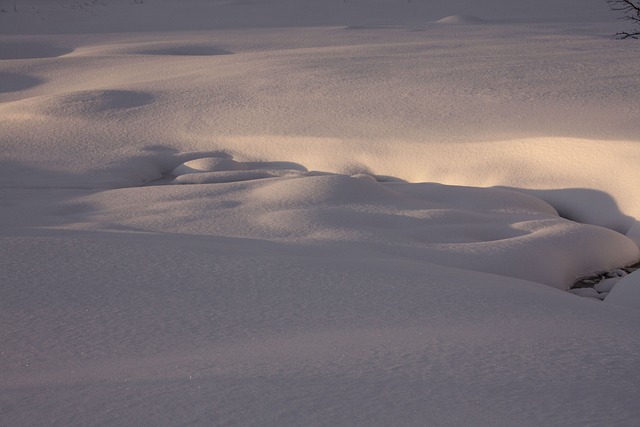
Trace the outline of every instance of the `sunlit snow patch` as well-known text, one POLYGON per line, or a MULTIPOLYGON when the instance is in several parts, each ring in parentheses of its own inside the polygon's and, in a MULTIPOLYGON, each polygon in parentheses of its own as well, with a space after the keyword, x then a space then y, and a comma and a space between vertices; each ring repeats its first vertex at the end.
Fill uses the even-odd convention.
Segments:
POLYGON ((455 25, 472 24, 481 24, 487 22, 482 19, 474 16, 464 15, 452 15, 443 18, 436 21, 436 23, 441 24, 455 25))

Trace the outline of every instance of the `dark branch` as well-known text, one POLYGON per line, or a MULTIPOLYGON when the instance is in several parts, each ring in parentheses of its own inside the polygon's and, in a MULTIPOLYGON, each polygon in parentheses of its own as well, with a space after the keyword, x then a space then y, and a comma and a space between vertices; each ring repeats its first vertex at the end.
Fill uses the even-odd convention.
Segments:
POLYGON ((636 15, 640 16, 640 4, 636 4, 633 0, 607 0, 607 3, 609 3, 612 10, 618 11, 622 11, 626 13, 633 12, 635 11, 636 15))
POLYGON ((620 32, 616 33, 615 37, 622 39, 632 38, 633 39, 639 39, 640 37, 640 31, 638 32, 632 33, 624 32, 620 32))
MULTIPOLYGON (((625 16, 621 17, 621 18, 632 22, 640 27, 640 0, 606 0, 612 10, 618 12, 622 12, 625 16)), ((636 39, 640 38, 640 28, 636 31, 630 32, 623 31, 616 34, 616 37, 623 39, 631 38, 636 39)))

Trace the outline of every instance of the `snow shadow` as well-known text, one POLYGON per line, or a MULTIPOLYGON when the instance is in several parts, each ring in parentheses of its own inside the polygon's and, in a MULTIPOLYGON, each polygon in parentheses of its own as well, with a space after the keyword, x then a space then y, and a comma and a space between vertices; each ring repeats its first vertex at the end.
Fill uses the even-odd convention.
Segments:
POLYGON ((11 160, 4 160, 0 159, 0 190, 11 189, 74 189, 92 189, 92 185, 88 181, 86 175, 76 174, 59 170, 53 170, 36 167, 19 161, 11 160))
POLYGON ((161 46, 146 48, 131 51, 128 53, 143 55, 156 55, 179 56, 208 56, 229 55, 234 53, 214 45, 173 45, 171 46, 161 46))
POLYGON ((54 46, 54 45, 42 42, 26 41, 0 41, 0 60, 15 59, 28 59, 55 58, 73 52, 73 49, 54 46))
POLYGON ((560 216, 576 222, 595 225, 607 228, 623 234, 627 233, 636 220, 632 217, 623 213, 614 198, 609 194, 603 191, 593 189, 575 188, 538 190, 509 187, 497 187, 513 190, 531 195, 545 201, 554 207, 560 216))
POLYGON ((2 204, 0 211, 0 229, 3 235, 22 235, 29 230, 35 230, 48 227, 62 226, 77 222, 82 222, 87 213, 92 212, 96 207, 78 198, 104 190, 89 188, 88 184, 82 185, 87 178, 77 174, 45 169, 15 161, 5 160, 0 160, 0 197, 2 204))
POLYGON ((38 110, 45 114, 55 116, 92 115, 116 112, 126 110, 151 104, 156 98, 150 93, 139 91, 117 90, 92 90, 90 91, 82 91, 54 96, 42 103, 38 110))
POLYGON ((9 73, 0 72, 0 93, 7 93, 16 92, 34 87, 44 83, 44 80, 39 78, 21 74, 9 73))
MULTIPOLYGON (((129 158, 87 171, 75 172, 40 167, 14 160, 0 159, 0 228, 9 229, 24 226, 57 226, 82 221, 86 212, 92 211, 96 208, 78 201, 79 197, 114 189, 142 187, 150 182, 160 180, 176 166, 190 156, 180 154, 177 150, 162 146, 148 147, 148 154, 129 158), (25 197, 21 194, 39 194, 37 198, 25 197)), ((220 155, 217 151, 209 155, 220 155)))

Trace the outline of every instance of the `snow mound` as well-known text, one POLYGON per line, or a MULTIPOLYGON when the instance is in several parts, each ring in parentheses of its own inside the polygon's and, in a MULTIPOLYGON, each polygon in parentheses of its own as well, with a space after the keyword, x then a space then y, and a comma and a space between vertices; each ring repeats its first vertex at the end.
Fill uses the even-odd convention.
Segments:
POLYGON ((41 79, 27 75, 21 74, 12 73, 0 72, 0 93, 5 93, 16 92, 34 87, 39 85, 44 82, 41 79))
POLYGON ((0 41, 0 60, 15 59, 30 59, 53 58, 62 56, 69 53, 73 52, 73 49, 58 47, 48 43, 40 41, 0 41))
POLYGON ((66 117, 73 116, 90 116, 94 117, 106 114, 127 111, 131 109, 151 104, 155 99, 153 95, 149 93, 140 91, 118 90, 91 90, 87 91, 81 91, 60 95, 55 95, 50 97, 44 101, 40 101, 35 110, 45 115, 66 117))
POLYGON ((264 212, 258 222, 268 236, 341 242, 356 242, 394 247, 393 252, 421 258, 435 263, 532 280, 565 290, 577 278, 598 269, 604 270, 636 261, 640 254, 637 246, 622 234, 601 227, 579 224, 558 217, 553 208, 541 200, 512 191, 426 184, 383 183, 341 175, 326 175, 274 181, 258 186, 249 195, 255 205, 254 212, 264 212))
POLYGON ((239 162, 226 157, 208 157, 188 161, 174 169, 172 184, 218 184, 184 187, 176 185, 149 186, 107 191, 85 200, 94 209, 74 219, 84 224, 110 224, 109 228, 195 235, 221 236, 293 243, 310 248, 331 246, 337 252, 349 247, 384 257, 397 256, 442 265, 518 278, 545 284, 565 290, 579 277, 633 263, 640 257, 639 248, 624 235, 601 227, 576 223, 560 217, 550 205, 532 196, 507 189, 466 187, 427 183, 379 182, 363 174, 356 176, 305 171, 302 167, 280 162, 239 162))
POLYGON ((615 285, 607 296, 604 301, 611 304, 639 309, 640 309, 640 270, 623 277, 615 283, 615 285))
POLYGON ((253 194, 256 199, 268 203, 275 208, 285 208, 293 206, 301 208, 305 206, 315 206, 319 208, 328 204, 365 203, 369 204, 378 203, 394 203, 400 196, 394 191, 385 187, 378 182, 350 177, 345 175, 328 175, 326 176, 317 176, 294 180, 280 180, 258 188, 253 194))
POLYGON ((482 19, 478 17, 474 16, 464 15, 452 15, 440 19, 434 22, 439 24, 458 25, 481 24, 487 22, 482 19))
POLYGON ((172 175, 177 177, 182 175, 206 172, 231 171, 248 170, 247 166, 230 158, 220 157, 206 157, 192 160, 185 162, 174 169, 171 174, 172 175))

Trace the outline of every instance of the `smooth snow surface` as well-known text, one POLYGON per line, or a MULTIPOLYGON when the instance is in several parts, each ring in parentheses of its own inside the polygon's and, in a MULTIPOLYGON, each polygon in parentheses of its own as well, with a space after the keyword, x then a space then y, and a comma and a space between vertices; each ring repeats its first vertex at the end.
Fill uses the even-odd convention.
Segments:
POLYGON ((615 283, 605 301, 612 304, 639 309, 640 309, 640 275, 636 272, 624 277, 615 283))
POLYGON ((0 425, 160 425, 637 426, 640 419, 640 286, 637 273, 598 284, 598 289, 565 292, 575 279, 633 264, 640 258, 640 170, 639 43, 612 39, 620 24, 603 1, 545 0, 533 4, 503 0, 437 2, 381 0, 143 0, 39 0, 0 2, 0 425))

